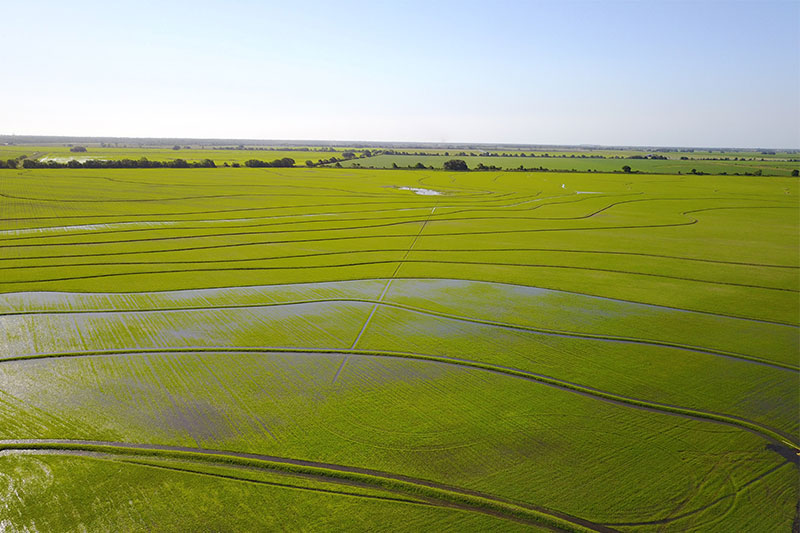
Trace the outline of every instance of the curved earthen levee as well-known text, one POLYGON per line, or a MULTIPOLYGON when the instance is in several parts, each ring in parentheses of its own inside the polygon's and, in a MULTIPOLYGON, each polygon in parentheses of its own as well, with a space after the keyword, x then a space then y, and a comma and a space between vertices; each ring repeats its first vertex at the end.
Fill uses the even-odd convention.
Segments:
POLYGON ((656 346, 718 356, 767 366, 778 369, 800 372, 800 366, 788 364, 740 353, 718 350, 710 348, 652 339, 588 333, 549 329, 451 314, 404 304, 363 298, 319 298, 319 299, 257 304, 239 304, 125 309, 92 309, 45 311, 0 312, 0 318, 4 316, 18 316, 64 314, 127 314, 234 309, 252 309, 313 304, 338 303, 363 303, 375 306, 368 319, 364 324, 351 347, 353 349, 369 324, 369 320, 378 306, 406 310, 419 314, 438 317, 446 319, 544 335, 568 338, 585 339, 649 346, 656 346))
POLYGON ((319 480, 336 483, 351 482, 405 494, 474 512, 486 513, 503 518, 562 531, 612 533, 615 529, 543 507, 507 499, 484 493, 402 475, 351 466, 259 454, 222 450, 165 445, 107 441, 41 439, 10 439, 0 441, 0 453, 40 451, 71 453, 80 452, 94 452, 112 456, 157 457, 222 463, 274 471, 307 475, 319 480))
POLYGON ((620 405, 698 420, 739 427, 766 438, 770 443, 777 443, 792 448, 796 453, 800 453, 800 443, 793 437, 781 431, 738 416, 650 401, 605 391, 588 386, 529 371, 466 359, 409 352, 376 350, 303 348, 291 347, 209 347, 197 346, 193 347, 174 348, 166 347, 160 348, 117 350, 90 350, 77 352, 45 353, 8 357, 0 360, 0 364, 22 361, 48 359, 83 357, 100 357, 126 355, 172 353, 297 353, 317 355, 350 355, 403 358, 474 368, 485 371, 503 374, 536 382, 586 396, 620 405))

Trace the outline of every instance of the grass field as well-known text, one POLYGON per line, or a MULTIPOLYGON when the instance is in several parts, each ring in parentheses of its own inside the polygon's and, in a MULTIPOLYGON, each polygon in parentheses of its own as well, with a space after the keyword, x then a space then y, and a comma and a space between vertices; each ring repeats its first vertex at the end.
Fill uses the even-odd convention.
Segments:
MULTIPOLYGON (((790 531, 798 521, 800 246, 797 178, 669 174, 678 161, 642 161, 666 165, 654 174, 527 172, 471 172, 306 168, 266 169, 0 170, 0 531, 150 530, 419 530, 712 531, 790 531)), ((548 166, 552 162, 623 165, 623 160, 512 158, 516 162, 548 166)), ((788 162, 749 162, 781 170, 788 162)), ((358 160, 363 166, 390 157, 417 156, 382 156, 358 160)))
POLYGON ((175 150, 171 148, 140 148, 88 147, 86 152, 71 152, 68 146, 0 146, 0 160, 12 159, 24 155, 38 160, 64 162, 74 159, 81 161, 89 159, 110 160, 132 159, 137 160, 143 157, 153 161, 170 161, 180 158, 192 163, 209 159, 221 166, 225 163, 243 163, 250 159, 270 161, 287 157, 294 159, 298 165, 303 165, 308 160, 315 162, 335 156, 341 157, 341 153, 335 153, 300 149, 292 150, 270 149, 220 149, 192 148, 175 150))
POLYGON ((412 154, 421 152, 425 155, 379 155, 343 160, 343 152, 349 150, 361 157, 363 149, 337 148, 333 153, 307 147, 299 147, 289 150, 279 148, 259 149, 212 149, 194 146, 180 149, 144 147, 101 147, 89 146, 87 152, 72 153, 69 146, 0 146, 0 161, 24 156, 42 161, 53 161, 63 163, 75 159, 82 162, 89 159, 114 160, 147 158, 152 161, 170 161, 180 158, 192 163, 211 158, 218 166, 237 163, 241 164, 250 159, 272 161, 288 157, 294 159, 298 166, 304 166, 308 160, 315 164, 334 157, 340 160, 340 166, 382 169, 392 168, 396 165, 401 168, 412 167, 420 163, 427 167, 442 168, 445 161, 456 158, 463 159, 472 170, 480 164, 509 170, 542 168, 553 171, 608 172, 621 172, 624 165, 630 166, 633 172, 664 174, 690 174, 694 173, 740 175, 759 173, 764 176, 790 176, 793 170, 800 169, 800 154, 786 152, 764 153, 753 151, 726 151, 710 152, 704 151, 655 153, 668 159, 630 159, 654 154, 646 151, 601 149, 578 151, 573 150, 525 151, 491 150, 499 156, 480 156, 481 150, 460 151, 456 150, 414 149, 396 150, 412 154))
POLYGON ((423 156, 407 155, 383 155, 362 159, 349 160, 340 164, 345 167, 357 165, 368 168, 412 167, 420 163, 427 167, 443 168, 444 162, 453 159, 463 159, 471 170, 481 164, 508 170, 516 170, 521 166, 526 169, 536 169, 542 167, 548 170, 591 172, 621 172, 624 165, 630 166, 633 172, 665 174, 688 174, 694 171, 709 174, 742 174, 759 172, 766 176, 790 176, 793 170, 800 168, 800 160, 776 160, 776 156, 769 157, 753 155, 746 160, 705 160, 700 158, 704 157, 713 158, 727 157, 731 159, 739 156, 731 154, 692 154, 692 159, 682 160, 678 157, 685 154, 671 154, 668 160, 652 159, 628 159, 633 153, 624 152, 611 157, 627 157, 623 159, 582 158, 579 153, 572 157, 552 157, 555 153, 549 153, 550 157, 498 156, 461 156, 427 155, 423 156))

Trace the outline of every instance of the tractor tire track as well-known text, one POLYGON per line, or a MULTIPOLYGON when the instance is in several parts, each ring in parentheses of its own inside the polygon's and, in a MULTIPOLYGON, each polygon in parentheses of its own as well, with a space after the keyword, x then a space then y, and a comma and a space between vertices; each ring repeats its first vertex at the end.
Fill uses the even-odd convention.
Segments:
POLYGON ((702 512, 707 510, 730 498, 736 498, 742 492, 759 481, 787 465, 791 465, 791 462, 786 461, 776 466, 771 468, 745 483, 733 492, 724 495, 707 504, 697 508, 672 517, 648 521, 632 522, 608 523, 602 524, 611 527, 629 527, 652 526, 668 524, 702 512))
MULTIPOLYGON (((436 207, 433 207, 430 214, 420 228, 404 255, 402 259, 397 265, 395 269, 385 285, 377 300, 373 306, 367 318, 358 334, 350 347, 351 350, 355 349, 362 336, 367 329, 380 304, 381 304, 401 266, 413 249, 419 238, 423 232, 431 216, 434 214, 436 207)), ((345 356, 341 364, 337 370, 333 379, 333 383, 336 383, 337 379, 348 362, 349 356, 345 356)))

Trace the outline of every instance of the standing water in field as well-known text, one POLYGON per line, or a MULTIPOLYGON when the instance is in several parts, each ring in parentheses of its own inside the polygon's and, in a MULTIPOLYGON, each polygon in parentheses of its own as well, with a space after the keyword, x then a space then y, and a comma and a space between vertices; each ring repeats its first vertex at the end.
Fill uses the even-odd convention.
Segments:
POLYGON ((407 187, 398 187, 399 190, 406 190, 411 191, 418 195, 439 195, 443 194, 439 191, 429 189, 421 188, 407 187))

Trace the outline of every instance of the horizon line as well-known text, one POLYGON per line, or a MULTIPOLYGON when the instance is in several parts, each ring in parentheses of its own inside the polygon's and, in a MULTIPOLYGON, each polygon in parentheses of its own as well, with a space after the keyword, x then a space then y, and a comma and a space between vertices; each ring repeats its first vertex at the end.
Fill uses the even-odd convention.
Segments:
MULTIPOLYGON (((590 143, 560 144, 488 141, 406 141, 334 139, 278 139, 221 137, 137 136, 64 135, 28 134, 13 134, 0 134, 0 142, 7 142, 6 139, 22 138, 27 139, 61 139, 53 142, 84 141, 95 140, 102 143, 109 140, 124 141, 162 141, 166 142, 183 141, 196 141, 195 144, 232 143, 244 144, 249 143, 277 143, 287 145, 301 145, 318 146, 335 145, 345 147, 360 145, 384 146, 393 145, 405 145, 409 148, 420 146, 462 148, 466 146, 531 148, 535 147, 555 149, 573 148, 590 149, 679 149, 737 151, 771 150, 778 151, 800 151, 800 147, 788 147, 754 146, 745 147, 721 146, 662 145, 650 144, 635 145, 631 144, 608 144, 590 143)), ((19 141, 25 144, 34 144, 29 141, 19 141)))

